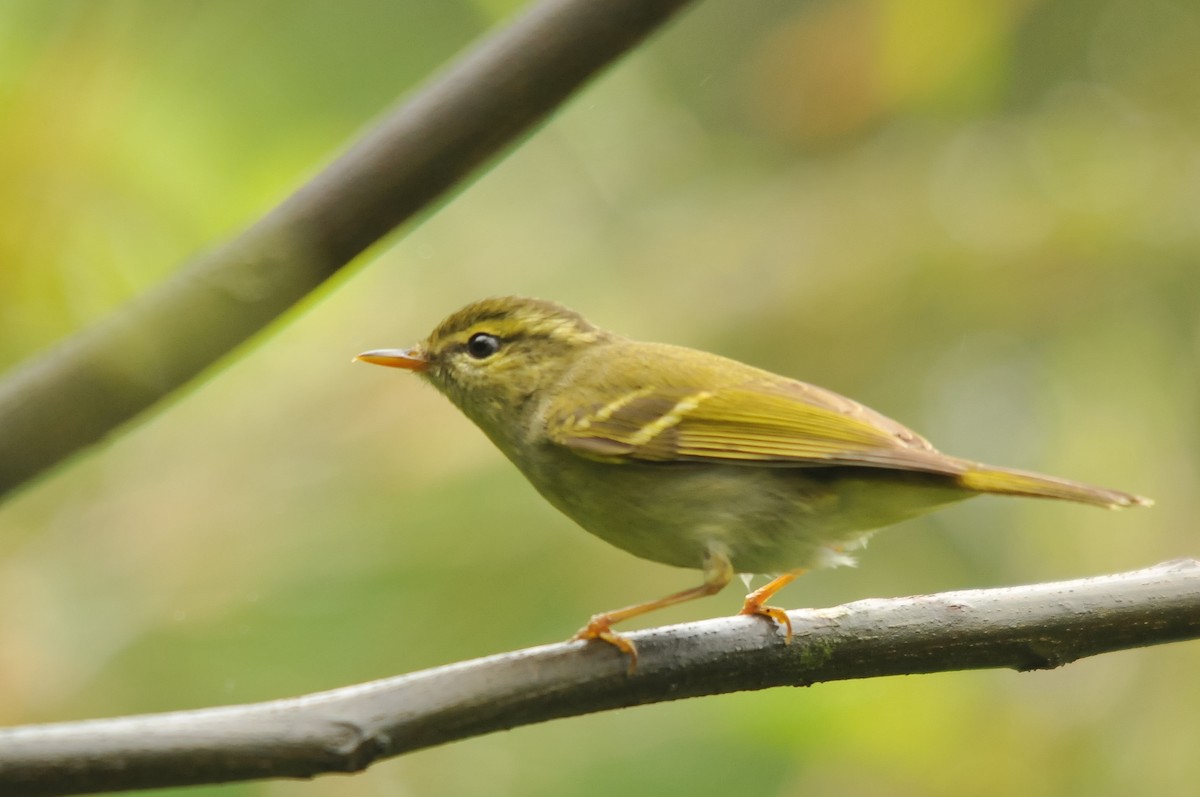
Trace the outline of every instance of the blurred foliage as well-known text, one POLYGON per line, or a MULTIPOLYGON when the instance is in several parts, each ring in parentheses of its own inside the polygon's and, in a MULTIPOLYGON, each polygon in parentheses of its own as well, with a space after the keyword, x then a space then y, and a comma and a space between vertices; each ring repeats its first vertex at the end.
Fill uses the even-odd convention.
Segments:
MULTIPOLYGON (((493 170, 213 372, 187 394, 0 508, 0 724, 14 724, 175 709, 286 696, 568 637, 591 613, 694 584, 697 575, 637 560, 584 534, 547 507, 474 429, 434 392, 399 374, 349 364, 358 350, 412 343, 449 311, 481 295, 519 293, 555 298, 626 334, 708 348, 848 393, 924 432, 947 452, 1136 490, 1159 499, 1152 511, 1107 514, 1073 506, 985 498, 878 536, 857 570, 816 573, 782 594, 786 606, 1084 576, 1195 555, 1200 424, 1200 11, 1184 1, 707 0, 598 81, 493 170)), ((4 0, 0 4, 0 365, 11 366, 106 314, 271 207, 386 107, 519 5, 509 0, 220 1, 4 0)), ((1199 777, 1200 647, 1192 643, 1105 656, 1050 673, 959 673, 727 696, 573 719, 419 752, 353 777, 193 789, 187 795, 715 794, 1034 795, 1192 794, 1199 777)), ((736 591, 647 618, 650 624, 733 612, 740 599, 736 591)))

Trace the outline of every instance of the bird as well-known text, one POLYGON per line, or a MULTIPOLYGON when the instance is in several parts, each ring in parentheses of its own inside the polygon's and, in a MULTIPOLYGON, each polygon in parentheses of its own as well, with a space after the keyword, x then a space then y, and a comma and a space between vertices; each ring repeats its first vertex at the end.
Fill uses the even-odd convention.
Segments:
POLYGON ((793 637, 787 612, 768 603, 775 593, 807 570, 855 563, 852 555, 876 530, 981 494, 1057 499, 1108 508, 1151 505, 1149 498, 1046 475, 980 463, 941 453, 924 437, 880 413, 832 391, 712 353, 670 344, 636 341, 598 327, 573 310, 547 300, 510 296, 478 300, 449 315, 422 341, 407 349, 375 349, 355 356, 358 361, 408 370, 433 386, 474 422, 549 503, 590 533, 640 558, 701 571, 701 584, 666 596, 594 615, 571 639, 603 641, 627 655, 631 674, 638 664, 636 645, 612 627, 629 618, 719 592, 738 574, 766 574, 771 580, 746 596, 740 614, 768 617, 783 629, 785 644, 793 637))

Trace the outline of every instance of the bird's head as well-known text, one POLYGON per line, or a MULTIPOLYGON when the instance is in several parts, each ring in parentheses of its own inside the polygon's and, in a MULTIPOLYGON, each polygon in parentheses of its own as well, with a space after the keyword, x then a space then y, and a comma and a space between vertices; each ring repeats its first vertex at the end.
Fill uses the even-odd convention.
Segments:
POLYGON ((549 301, 518 297, 485 298, 467 306, 444 319, 425 340, 408 349, 373 350, 357 355, 356 360, 414 371, 436 387, 469 417, 491 434, 499 425, 516 423, 523 408, 544 391, 557 384, 583 351, 613 337, 570 309, 549 301))

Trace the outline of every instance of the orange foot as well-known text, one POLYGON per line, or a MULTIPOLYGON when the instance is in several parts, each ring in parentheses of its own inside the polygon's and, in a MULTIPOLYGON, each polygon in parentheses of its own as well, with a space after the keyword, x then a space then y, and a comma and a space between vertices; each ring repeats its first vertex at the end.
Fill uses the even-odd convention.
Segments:
POLYGON ((790 644, 793 636, 793 630, 790 618, 783 609, 772 606, 762 605, 748 596, 739 614, 763 616, 772 620, 778 625, 785 629, 785 644, 790 644))
POLYGON ((592 617, 585 626, 570 638, 578 641, 598 640, 610 644, 629 657, 628 674, 633 675, 636 669, 638 661, 638 655, 635 645, 627 638, 618 634, 610 629, 614 620, 609 614, 599 614, 592 617))
POLYGON ((793 636, 793 629, 790 619, 784 610, 774 607, 765 604, 776 592, 803 574, 804 570, 795 570, 783 574, 776 577, 760 588, 747 595, 740 613, 744 615, 757 615, 769 618, 785 629, 785 644, 790 644, 793 636))

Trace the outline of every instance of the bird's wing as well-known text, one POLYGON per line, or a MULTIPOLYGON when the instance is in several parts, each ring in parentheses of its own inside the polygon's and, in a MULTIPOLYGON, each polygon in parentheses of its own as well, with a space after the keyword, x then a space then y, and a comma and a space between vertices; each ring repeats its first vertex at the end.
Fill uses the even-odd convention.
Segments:
POLYGON ((678 462, 692 461, 732 464, 791 466, 851 465, 954 474, 964 472, 963 463, 939 453, 918 434, 852 400, 814 386, 790 380, 750 381, 709 390, 672 387, 649 387, 623 394, 607 402, 546 417, 546 431, 550 439, 582 456, 605 461, 678 462))

